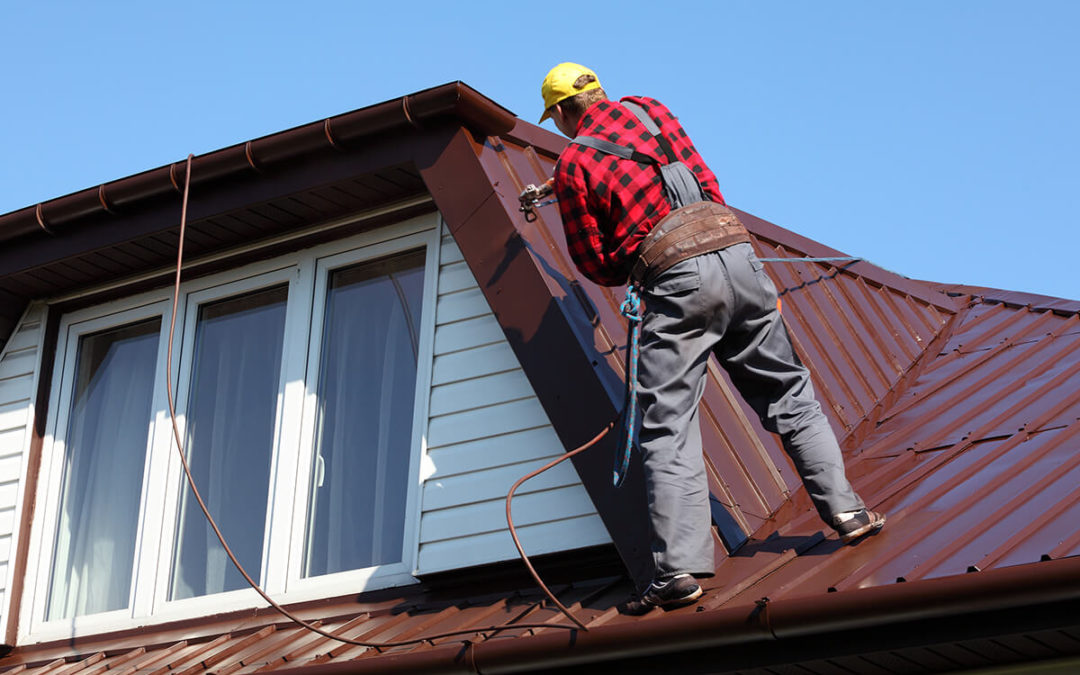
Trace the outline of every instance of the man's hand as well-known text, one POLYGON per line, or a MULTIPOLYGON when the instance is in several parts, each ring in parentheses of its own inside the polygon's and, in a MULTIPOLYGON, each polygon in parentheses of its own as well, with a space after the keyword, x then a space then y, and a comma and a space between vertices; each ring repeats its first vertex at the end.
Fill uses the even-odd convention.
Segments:
POLYGON ((545 182, 539 185, 531 184, 527 185, 519 195, 519 200, 521 204, 520 211, 524 213, 527 222, 531 222, 537 218, 534 209, 538 204, 539 201, 553 192, 554 182, 554 178, 550 178, 545 182))

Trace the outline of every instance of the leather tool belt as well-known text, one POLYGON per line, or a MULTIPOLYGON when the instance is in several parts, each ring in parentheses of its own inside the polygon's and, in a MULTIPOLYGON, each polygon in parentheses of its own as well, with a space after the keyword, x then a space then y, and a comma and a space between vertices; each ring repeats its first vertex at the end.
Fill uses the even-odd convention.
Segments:
POLYGON ((739 221, 733 212, 725 206, 712 202, 699 202, 673 210, 656 224, 640 245, 638 254, 630 273, 631 280, 639 284, 648 284, 660 274, 679 262, 706 253, 723 249, 735 244, 751 241, 748 231, 739 221))

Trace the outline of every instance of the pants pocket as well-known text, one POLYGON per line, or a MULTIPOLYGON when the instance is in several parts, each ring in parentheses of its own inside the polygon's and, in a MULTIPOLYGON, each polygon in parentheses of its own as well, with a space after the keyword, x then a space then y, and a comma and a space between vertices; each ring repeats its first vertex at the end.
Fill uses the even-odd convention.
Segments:
POLYGON ((754 272, 760 272, 764 270, 764 265, 757 256, 753 248, 750 244, 745 244, 747 251, 747 259, 754 272))
POLYGON ((659 275, 649 286, 644 289, 647 294, 660 297, 678 294, 699 289, 701 284, 698 259, 694 257, 677 263, 659 275))

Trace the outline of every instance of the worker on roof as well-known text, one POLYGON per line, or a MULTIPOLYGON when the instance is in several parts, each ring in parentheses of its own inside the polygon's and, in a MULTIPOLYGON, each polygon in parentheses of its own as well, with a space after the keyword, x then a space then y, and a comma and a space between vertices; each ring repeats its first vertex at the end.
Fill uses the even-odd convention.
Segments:
POLYGON ((549 71, 541 86, 545 110, 539 122, 549 118, 571 141, 555 164, 554 187, 571 256, 582 274, 605 287, 632 283, 644 297, 638 386, 643 415, 639 438, 651 523, 651 546, 655 567, 652 583, 623 609, 638 614, 657 606, 692 604, 703 593, 695 578, 715 574, 709 498, 697 409, 704 390, 708 356, 713 353, 768 430, 779 434, 821 518, 848 544, 881 530, 886 516, 867 509, 846 478, 840 447, 815 397, 808 370, 799 361, 779 312, 775 287, 755 255, 748 232, 726 206, 716 179, 676 118, 660 101, 642 96, 609 101, 594 71, 576 63, 561 63, 549 71))

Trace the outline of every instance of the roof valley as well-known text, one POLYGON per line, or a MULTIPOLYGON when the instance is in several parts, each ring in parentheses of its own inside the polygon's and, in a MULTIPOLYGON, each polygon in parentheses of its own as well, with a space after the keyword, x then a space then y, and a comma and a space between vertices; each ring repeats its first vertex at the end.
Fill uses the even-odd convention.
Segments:
POLYGON ((840 439, 841 447, 855 450, 856 456, 863 453, 858 448, 884 421, 890 418, 897 405, 907 405, 910 401, 901 401, 925 370, 931 366, 956 329, 962 324, 971 307, 967 307, 951 315, 924 348, 904 370, 886 394, 879 398, 871 410, 840 439))

